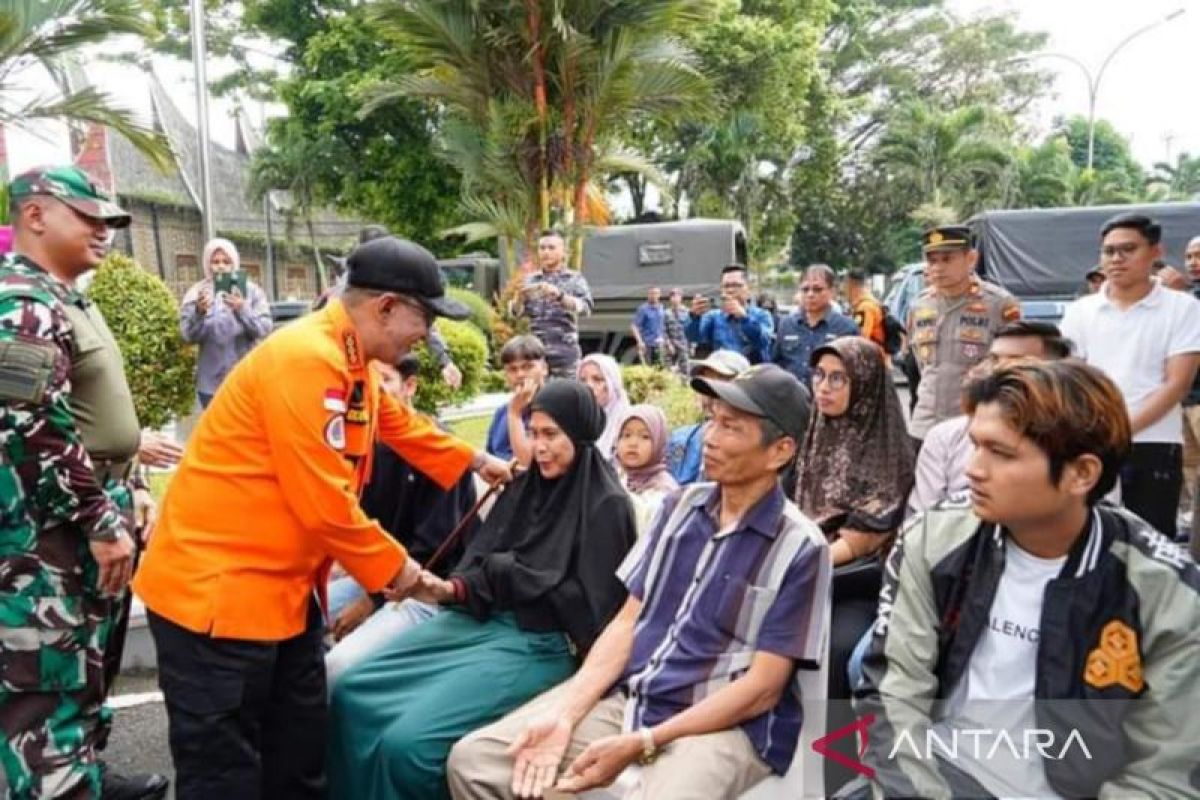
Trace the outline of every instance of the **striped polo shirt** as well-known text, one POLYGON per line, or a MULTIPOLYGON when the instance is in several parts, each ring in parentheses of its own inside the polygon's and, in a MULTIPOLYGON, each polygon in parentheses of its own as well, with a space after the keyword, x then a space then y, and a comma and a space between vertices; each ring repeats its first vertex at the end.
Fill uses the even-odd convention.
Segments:
MULTIPOLYGON (((666 501, 650 533, 639 541, 618 572, 621 579, 643 604, 636 624, 632 653, 619 685, 629 694, 624 723, 627 730, 651 727, 691 707, 746 674, 757 650, 792 658, 801 669, 818 667, 826 605, 830 600, 831 558, 822 531, 792 504, 777 485, 728 530, 719 530, 720 487, 710 482, 688 486, 666 501)), ((794 755, 802 720, 797 684, 792 680, 775 708, 741 724, 760 757, 778 774, 786 772, 794 755)))

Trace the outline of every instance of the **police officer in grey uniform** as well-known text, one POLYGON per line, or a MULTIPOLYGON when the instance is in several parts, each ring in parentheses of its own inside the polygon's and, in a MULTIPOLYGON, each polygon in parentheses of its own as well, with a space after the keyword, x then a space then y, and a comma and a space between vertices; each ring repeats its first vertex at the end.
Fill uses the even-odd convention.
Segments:
POLYGON ((1020 318, 1020 306, 1017 300, 1003 288, 980 279, 973 273, 979 253, 972 247, 970 230, 965 225, 933 227, 922 235, 928 286, 915 302, 909 314, 908 327, 910 343, 921 371, 916 403, 910 423, 910 435, 919 441, 938 422, 961 414, 960 395, 963 380, 968 370, 987 355, 994 332, 1004 324, 1020 318))
POLYGON ((539 270, 528 275, 520 292, 513 302, 511 311, 516 315, 529 317, 531 331, 544 345, 551 374, 555 377, 575 378, 577 364, 582 355, 579 343, 577 318, 581 314, 591 314, 594 302, 586 279, 579 273, 565 268, 566 250, 564 236, 556 231, 545 231, 540 238, 538 245, 539 270))

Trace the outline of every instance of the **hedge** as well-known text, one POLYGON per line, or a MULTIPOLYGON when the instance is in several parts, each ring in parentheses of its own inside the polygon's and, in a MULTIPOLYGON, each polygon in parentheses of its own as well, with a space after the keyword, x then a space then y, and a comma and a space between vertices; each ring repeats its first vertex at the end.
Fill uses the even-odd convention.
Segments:
POLYGON ((127 378, 132 392, 139 421, 143 427, 159 428, 191 412, 195 399, 196 348, 184 342, 179 329, 179 309, 172 293, 160 279, 120 253, 112 253, 102 262, 88 291, 89 296, 98 306, 121 349, 127 378))
POLYGON ((462 373, 463 378, 461 387, 457 390, 452 389, 442 377, 440 367, 422 342, 413 351, 421 361, 419 386, 413 404, 426 413, 434 414, 440 406, 470 400, 478 394, 488 358, 488 347, 484 334, 469 322, 458 322, 440 318, 436 323, 436 327, 446 341, 452 360, 462 373))
POLYGON ((495 311, 487 301, 479 295, 471 291, 454 287, 446 289, 449 296, 467 306, 471 313, 468 321, 484 334, 487 339, 491 339, 495 315, 495 311))
POLYGON ((622 378, 631 403, 648 403, 657 406, 663 410, 672 429, 700 421, 701 413, 697 396, 676 373, 648 366, 636 365, 622 367, 622 378))

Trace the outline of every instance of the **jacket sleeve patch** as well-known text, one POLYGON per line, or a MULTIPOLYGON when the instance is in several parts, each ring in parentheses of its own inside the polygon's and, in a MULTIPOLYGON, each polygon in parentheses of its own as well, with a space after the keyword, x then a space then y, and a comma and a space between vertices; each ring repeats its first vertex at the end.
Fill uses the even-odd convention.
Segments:
POLYGON ((55 365, 58 351, 54 346, 18 341, 0 342, 0 401, 35 403, 41 402, 53 382, 55 365))

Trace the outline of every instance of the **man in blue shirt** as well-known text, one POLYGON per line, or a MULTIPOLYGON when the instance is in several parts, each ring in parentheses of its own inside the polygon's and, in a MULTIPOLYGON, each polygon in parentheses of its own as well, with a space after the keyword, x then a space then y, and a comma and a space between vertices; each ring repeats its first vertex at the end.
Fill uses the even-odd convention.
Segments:
POLYGON ((813 264, 804 271, 796 298, 798 309, 782 320, 774 348, 773 361, 792 373, 807 387, 811 379, 810 357, 817 348, 836 338, 860 335, 860 330, 853 320, 833 309, 836 277, 832 269, 825 264, 813 264))
POLYGON ((643 364, 655 366, 662 366, 664 359, 664 350, 666 341, 665 328, 665 310, 661 302, 661 288, 653 287, 648 290, 647 301, 636 310, 631 327, 631 331, 637 344, 638 352, 643 364))
POLYGON ((549 787, 573 795, 611 782, 629 765, 641 762, 639 797, 732 800, 770 775, 786 773, 795 755, 802 724, 823 726, 823 720, 803 720, 795 671, 816 670, 824 656, 832 564, 824 534, 784 496, 777 473, 795 457, 809 418, 807 393, 794 377, 773 364, 751 368, 733 381, 692 380, 692 388, 714 400, 714 419, 705 438, 706 472, 712 482, 689 486, 666 501, 656 523, 631 552, 617 574, 630 591, 625 605, 596 641, 576 676, 496 723, 469 734, 453 747, 446 770, 450 793, 456 799, 509 796, 508 787, 520 787, 519 796, 540 797, 549 787))
POLYGON ((686 329, 687 339, 697 346, 700 356, 718 349, 726 349, 741 353, 754 365, 770 361, 774 329, 773 320, 769 312, 754 305, 746 267, 739 264, 732 264, 722 269, 720 308, 708 311, 708 300, 700 295, 693 299, 691 314, 686 329))

